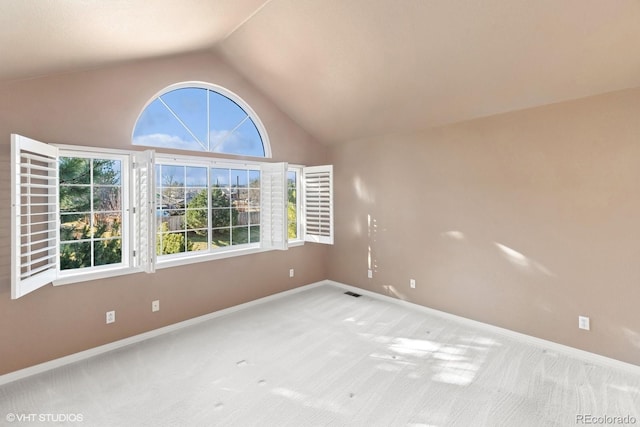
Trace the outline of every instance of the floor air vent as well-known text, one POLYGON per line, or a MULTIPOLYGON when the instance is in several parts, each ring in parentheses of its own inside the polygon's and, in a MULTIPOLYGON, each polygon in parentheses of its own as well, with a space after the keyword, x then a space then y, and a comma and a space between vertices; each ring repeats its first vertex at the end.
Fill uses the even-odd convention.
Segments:
POLYGON ((350 295, 348 296, 356 297, 356 298, 361 296, 362 295, 349 291, 345 292, 345 295, 350 295))

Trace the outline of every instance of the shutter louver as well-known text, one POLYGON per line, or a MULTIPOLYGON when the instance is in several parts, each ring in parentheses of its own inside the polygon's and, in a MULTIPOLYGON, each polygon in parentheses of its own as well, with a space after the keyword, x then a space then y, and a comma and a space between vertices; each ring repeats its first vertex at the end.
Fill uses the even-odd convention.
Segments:
POLYGON ((58 214, 58 148, 19 135, 11 134, 12 161, 11 168, 12 202, 11 209, 12 233, 12 299, 17 299, 55 280, 57 276, 58 266, 59 219, 58 214))
POLYGON ((155 226, 154 222, 155 218, 154 175, 155 170, 154 161, 154 150, 148 150, 141 153, 136 153, 134 159, 133 181, 134 203, 134 216, 133 214, 135 228, 134 233, 134 245, 135 251, 134 262, 134 266, 148 273, 155 272, 155 260, 156 256, 155 247, 155 226))
POLYGON ((304 213, 304 223, 305 241, 328 244, 333 244, 333 202, 332 165, 323 166, 307 167, 303 169, 304 213))
POLYGON ((288 248, 287 207, 288 202, 287 195, 287 177, 288 163, 261 164, 261 247, 268 249, 275 249, 284 250, 288 248))

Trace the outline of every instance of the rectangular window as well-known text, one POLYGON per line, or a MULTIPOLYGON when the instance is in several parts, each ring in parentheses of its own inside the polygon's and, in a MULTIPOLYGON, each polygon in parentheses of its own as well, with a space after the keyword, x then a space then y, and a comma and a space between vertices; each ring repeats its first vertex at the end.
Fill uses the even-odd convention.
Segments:
POLYGON ((154 273, 157 259, 163 267, 276 249, 286 250, 290 242, 312 241, 332 244, 333 238, 332 167, 328 166, 306 168, 287 164, 206 159, 184 156, 156 156, 155 151, 133 152, 86 147, 54 146, 12 134, 11 184, 12 188, 12 298, 18 298, 49 283, 64 284, 142 271, 154 273))
POLYGON ((73 154, 68 155, 62 150, 58 165, 59 173, 60 248, 60 271, 85 269, 116 264, 126 264, 126 257, 123 257, 123 243, 127 238, 127 218, 125 214, 127 203, 126 189, 123 183, 124 170, 127 166, 127 159, 123 156, 112 157, 101 156, 97 157, 73 154))
POLYGON ((211 171, 212 231, 211 244, 213 249, 242 245, 259 243, 260 239, 260 170, 213 167, 211 171))
POLYGON ((157 255, 166 255, 196 251, 204 251, 208 249, 209 221, 208 186, 208 172, 206 166, 196 166, 161 164, 156 166, 156 193, 158 198, 157 203, 156 218, 157 236, 156 245, 157 255))
MULTIPOLYGON (((131 159, 144 154, 150 159, 149 153, 130 153, 119 150, 97 149, 86 147, 53 146, 14 134, 11 141, 12 159, 12 237, 13 251, 12 298, 18 298, 52 282, 56 285, 107 277, 139 271, 152 271, 149 257, 136 257, 137 248, 148 243, 145 221, 140 218, 142 210, 134 215, 136 204, 130 209, 130 195, 135 194, 134 200, 145 200, 136 188, 131 191, 131 159), (135 237, 130 232, 130 221, 134 216, 139 230, 135 237)), ((137 171, 135 181, 149 193, 148 169, 137 171)))
POLYGON ((172 159, 161 159, 156 162, 155 170, 156 182, 156 252, 160 262, 184 256, 228 251, 240 248, 259 247, 260 237, 261 209, 260 171, 258 166, 227 164, 213 161, 209 162, 194 163, 172 159))

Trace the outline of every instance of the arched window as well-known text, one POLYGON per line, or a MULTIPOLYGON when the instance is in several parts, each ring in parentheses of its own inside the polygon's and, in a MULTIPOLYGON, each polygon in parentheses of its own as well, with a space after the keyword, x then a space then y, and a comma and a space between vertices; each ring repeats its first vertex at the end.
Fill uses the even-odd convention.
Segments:
POLYGON ((215 85, 199 82, 188 82, 169 86, 148 102, 137 120, 133 133, 132 142, 136 145, 185 150, 268 158, 272 155, 266 130, 253 110, 240 97, 226 89, 215 85))

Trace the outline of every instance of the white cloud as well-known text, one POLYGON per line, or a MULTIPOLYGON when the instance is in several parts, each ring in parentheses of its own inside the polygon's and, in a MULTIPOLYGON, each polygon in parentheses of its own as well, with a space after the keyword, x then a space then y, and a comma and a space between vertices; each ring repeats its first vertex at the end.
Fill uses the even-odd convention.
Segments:
POLYGON ((229 152, 229 150, 233 151, 234 146, 238 143, 238 135, 228 130, 212 130, 209 132, 210 138, 210 146, 213 151, 218 152, 229 152))
POLYGON ((252 138, 244 136, 239 129, 232 133, 228 130, 211 130, 210 135, 211 147, 214 152, 222 153, 254 155, 255 156, 262 156, 262 151, 263 149, 259 141, 256 141, 252 138))
POLYGON ((133 145, 138 145, 177 149, 192 150, 202 150, 200 144, 194 141, 186 141, 177 136, 159 133, 136 136, 133 140, 133 145))
MULTIPOLYGON (((262 156, 263 154, 260 142, 251 137, 244 136, 239 130, 232 132, 228 130, 212 130, 210 133, 210 146, 214 152, 245 155, 262 156)), ((198 151, 206 150, 198 142, 190 140, 185 140, 179 136, 160 133, 154 133, 152 134, 140 135, 133 137, 133 144, 136 145, 187 150, 198 151)))

